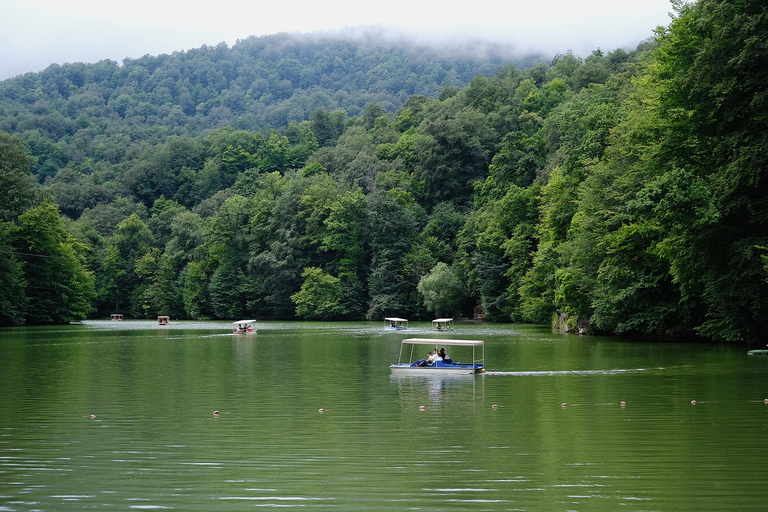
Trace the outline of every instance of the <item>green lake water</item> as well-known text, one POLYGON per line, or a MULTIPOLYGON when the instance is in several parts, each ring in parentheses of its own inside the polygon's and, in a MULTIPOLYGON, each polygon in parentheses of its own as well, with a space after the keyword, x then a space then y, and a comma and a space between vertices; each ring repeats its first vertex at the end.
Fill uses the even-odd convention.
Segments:
MULTIPOLYGON (((231 335, 229 322, 173 322, 164 328, 151 321, 93 322, 80 325, 0 329, 0 511, 149 510, 238 511, 280 507, 293 510, 374 511, 428 510, 433 511, 764 511, 768 504, 768 357, 749 357, 744 349, 729 346, 639 342, 620 338, 567 336, 532 326, 460 323, 451 335, 432 333, 429 322, 415 323, 405 332, 384 332, 383 323, 258 322, 256 335, 231 335), (387 365, 396 362, 402 337, 442 337, 485 340, 486 374, 474 376, 430 377, 391 376, 387 365)), ((461 347, 448 351, 454 360, 461 360, 461 347)))

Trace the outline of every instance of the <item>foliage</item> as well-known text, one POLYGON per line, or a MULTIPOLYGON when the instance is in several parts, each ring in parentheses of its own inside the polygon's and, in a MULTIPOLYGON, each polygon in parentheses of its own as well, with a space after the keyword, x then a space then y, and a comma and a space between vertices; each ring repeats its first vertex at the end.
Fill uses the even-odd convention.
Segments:
POLYGON ((423 297, 424 302, 428 310, 439 316, 451 315, 458 310, 458 306, 466 294, 466 290, 458 277, 445 263, 439 262, 428 274, 421 278, 417 287, 419 292, 423 297))
POLYGON ((12 232, 13 243, 24 269, 26 300, 25 318, 27 323, 64 323, 83 320, 90 311, 92 301, 95 297, 93 276, 83 267, 85 247, 76 240, 65 228, 56 206, 52 204, 45 204, 32 209, 20 215, 17 223, 12 232))
POLYGON ((298 317, 309 319, 333 319, 344 315, 347 311, 342 302, 343 292, 340 279, 326 273, 321 269, 314 267, 308 267, 302 274, 303 282, 300 291, 291 296, 291 300, 296 304, 296 313, 298 317))
MULTIPOLYGON (((0 267, 0 322, 24 323, 28 310, 41 304, 53 312, 39 321, 59 321, 65 317, 33 289, 55 264, 70 260, 69 274, 84 283, 80 296, 86 298, 90 274, 96 282, 95 316, 120 309, 143 318, 165 313, 182 318, 378 318, 389 316, 467 315, 478 302, 491 320, 549 324, 553 319, 584 332, 630 333, 656 337, 697 336, 732 342, 765 343, 762 321, 768 313, 766 135, 768 8, 756 0, 700 0, 695 3, 675 2, 676 18, 635 50, 595 51, 584 59, 569 53, 521 69, 492 53, 483 58, 399 45, 386 52, 375 38, 367 42, 279 35, 124 62, 57 66, 0 83, 0 178, 3 198, 0 249, 10 255, 0 267), (61 242, 60 259, 25 256, 37 236, 61 242), (43 202, 48 193, 69 221, 43 202)), ((81 317, 91 304, 83 298, 70 317, 81 317)))

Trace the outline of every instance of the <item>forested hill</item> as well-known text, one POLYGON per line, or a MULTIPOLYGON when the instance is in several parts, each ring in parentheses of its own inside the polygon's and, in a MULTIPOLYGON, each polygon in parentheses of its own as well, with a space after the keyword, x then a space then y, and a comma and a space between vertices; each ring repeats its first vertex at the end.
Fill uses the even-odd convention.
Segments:
POLYGON ((330 111, 342 110, 351 116, 358 116, 366 104, 374 101, 386 112, 393 112, 411 95, 437 96, 446 86, 463 87, 476 75, 494 75, 499 68, 513 63, 522 69, 542 60, 536 57, 517 58, 510 47, 485 43, 441 47, 404 40, 393 40, 370 31, 348 34, 281 34, 243 39, 230 48, 225 43, 162 55, 123 60, 122 65, 108 59, 94 64, 53 64, 40 73, 30 73, 0 82, 0 130, 20 135, 28 141, 39 160, 34 170, 41 182, 71 161, 78 165, 85 157, 118 161, 138 142, 162 143, 168 135, 193 136, 214 128, 228 126, 251 131, 283 128, 307 120, 318 109, 330 111), (58 155, 50 143, 77 147, 58 155))
POLYGON ((462 75, 460 61, 424 52, 422 72, 408 68, 419 52, 351 51, 351 41, 337 43, 338 58, 321 59, 321 45, 304 60, 290 36, 274 36, 293 52, 239 71, 251 73, 249 84, 237 85, 235 68, 206 55, 269 54, 279 47, 254 38, 232 48, 211 48, 117 64, 86 65, 61 83, 43 80, 68 66, 3 82, 0 104, 0 255, 0 324, 50 323, 120 312, 130 317, 368 319, 398 316, 414 319, 481 314, 492 320, 553 324, 569 330, 674 338, 686 336, 764 345, 768 340, 768 131, 768 5, 762 0, 699 0, 694 3, 677 2, 674 21, 636 49, 596 50, 585 58, 567 53, 533 66, 500 65, 471 77, 462 75), (193 80, 181 64, 199 57, 209 71, 193 80), (375 58, 378 65, 361 72, 355 56, 375 58), (429 85, 421 93, 407 85, 412 81, 429 85))

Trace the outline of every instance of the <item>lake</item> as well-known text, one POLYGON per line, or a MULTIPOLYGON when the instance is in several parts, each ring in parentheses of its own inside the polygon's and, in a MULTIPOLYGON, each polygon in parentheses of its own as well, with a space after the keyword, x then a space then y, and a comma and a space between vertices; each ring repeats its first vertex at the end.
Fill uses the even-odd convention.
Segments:
MULTIPOLYGON (((748 356, 745 349, 719 345, 642 342, 623 338, 564 335, 538 327, 509 324, 458 324, 451 335, 433 333, 429 322, 412 322, 409 331, 385 332, 382 323, 257 322, 258 334, 231 335, 229 322, 177 322, 162 327, 152 321, 92 321, 70 326, 0 328, 0 511, 140 510, 237 511, 270 508, 341 511, 508 511, 764 511, 768 500, 768 357, 748 356), (434 337, 485 339, 486 374, 474 376, 428 377, 391 376, 388 365, 397 361, 402 337, 434 337)), ((459 347, 449 351, 454 360, 462 360, 459 347)))

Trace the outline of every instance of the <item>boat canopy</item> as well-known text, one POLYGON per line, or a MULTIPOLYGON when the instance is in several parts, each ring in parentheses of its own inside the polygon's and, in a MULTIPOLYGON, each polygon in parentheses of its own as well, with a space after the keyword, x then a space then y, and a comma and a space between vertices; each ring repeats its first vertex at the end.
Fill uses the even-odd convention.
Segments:
POLYGON ((406 330, 408 325, 408 320, 403 318, 395 317, 385 317, 385 328, 392 330, 406 330))
POLYGON ((233 322, 233 325, 246 324, 251 324, 256 322, 257 321, 252 319, 250 320, 241 320, 233 322))
POLYGON ((432 323, 445 323, 453 321, 453 318, 440 318, 433 320, 432 323))
POLYGON ((430 339, 424 338, 408 338, 402 340, 402 344, 425 345, 443 345, 448 346, 452 345, 457 346, 480 346, 484 344, 484 341, 480 340, 466 340, 444 339, 440 339, 434 338, 430 339))

